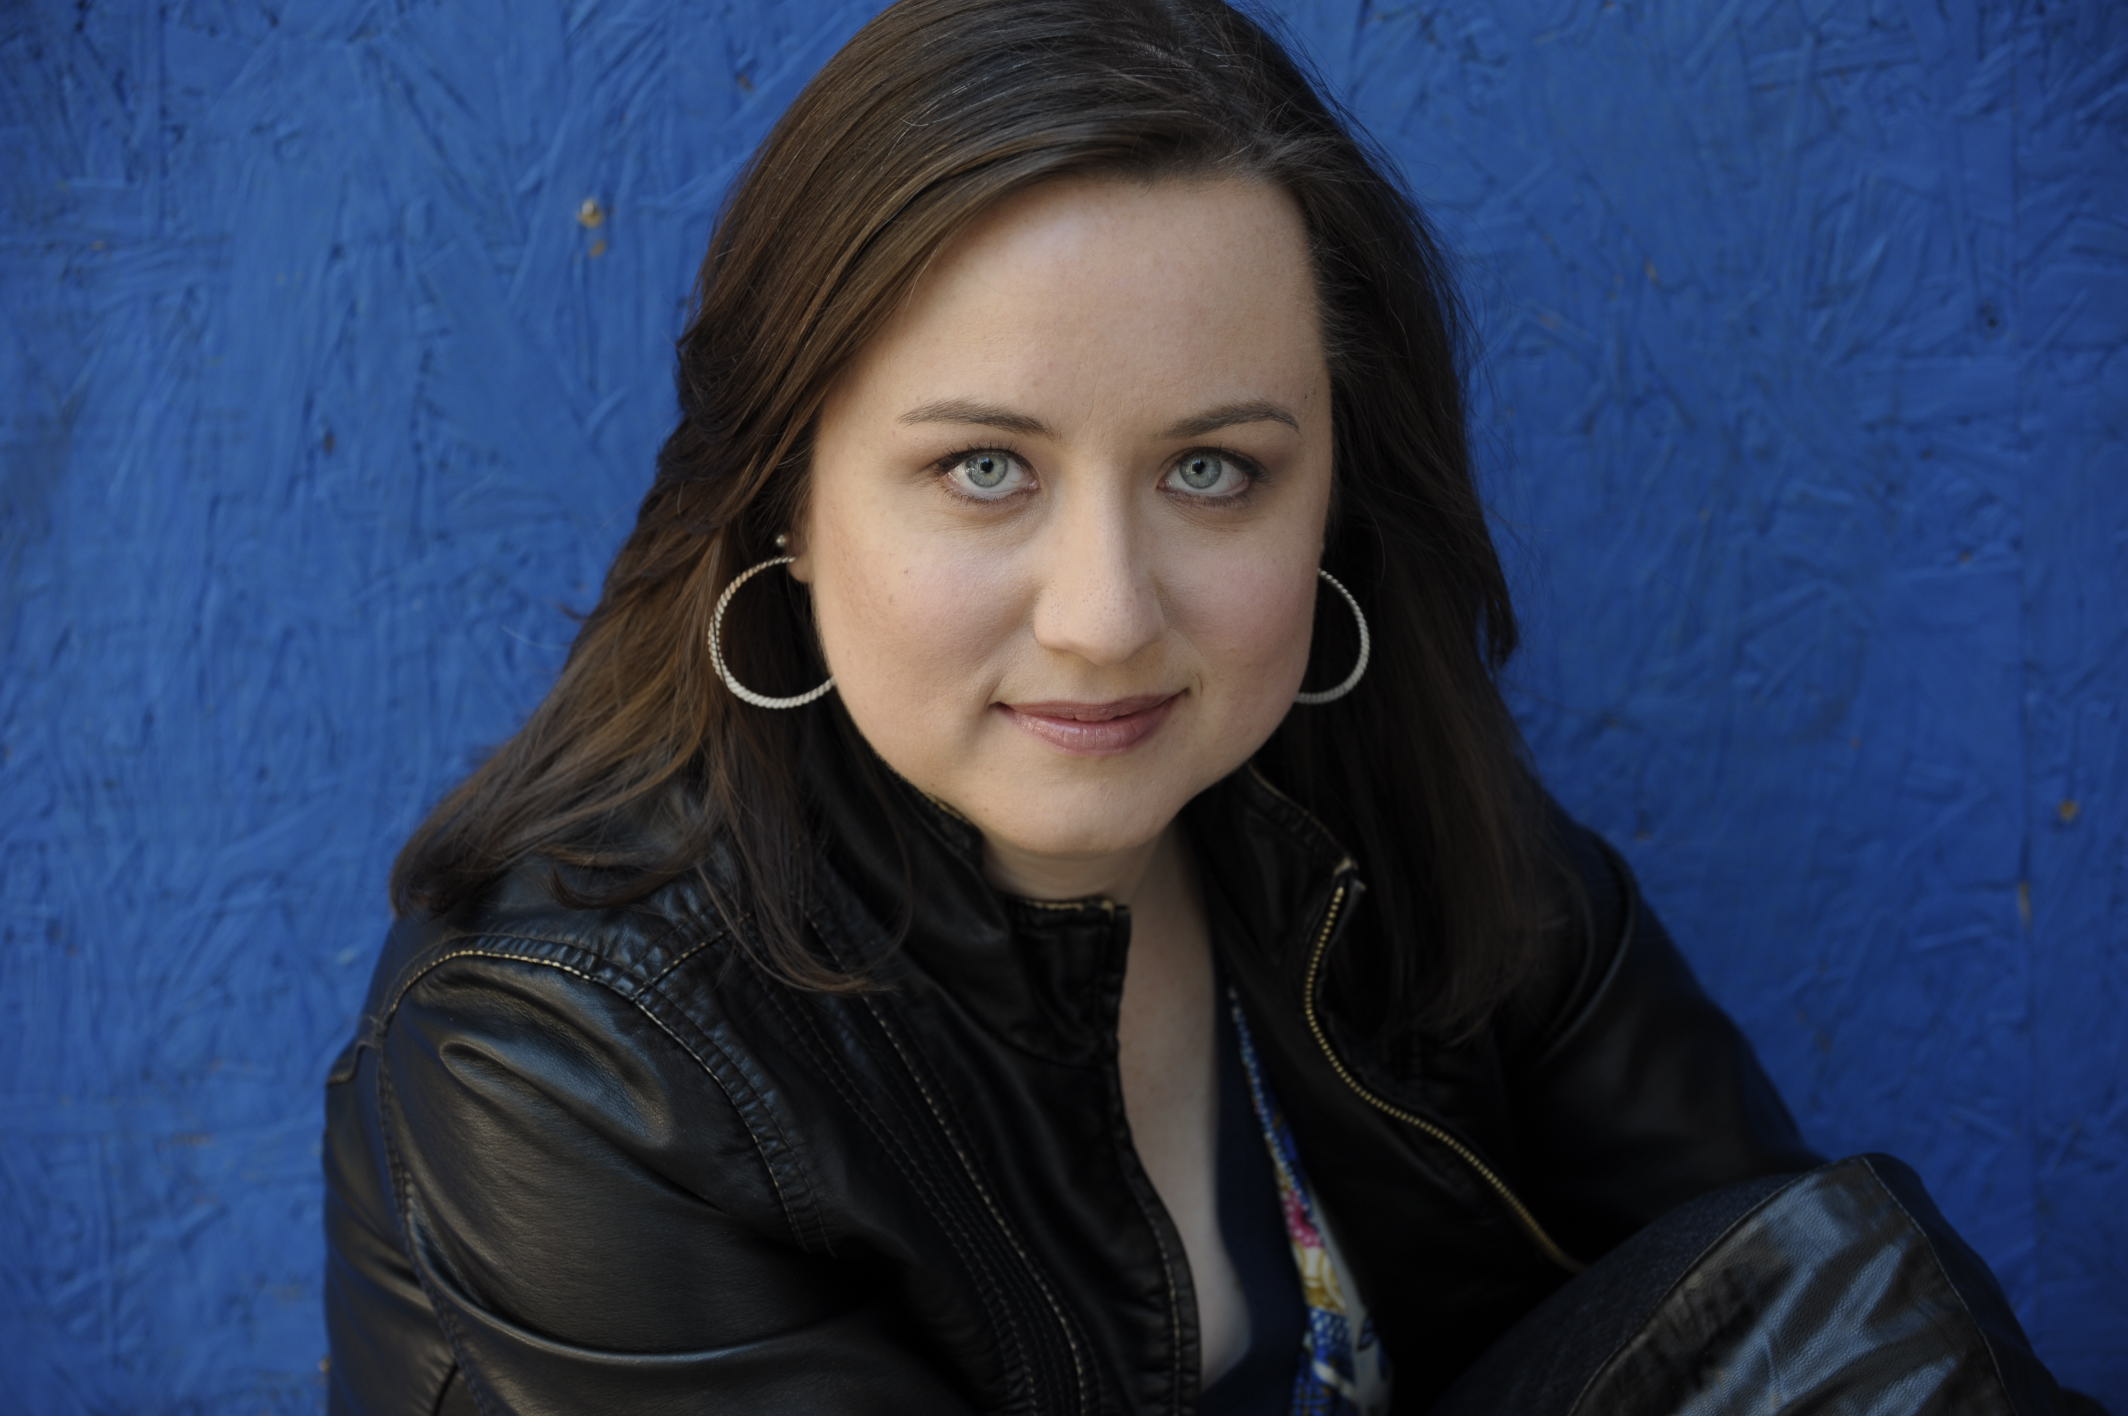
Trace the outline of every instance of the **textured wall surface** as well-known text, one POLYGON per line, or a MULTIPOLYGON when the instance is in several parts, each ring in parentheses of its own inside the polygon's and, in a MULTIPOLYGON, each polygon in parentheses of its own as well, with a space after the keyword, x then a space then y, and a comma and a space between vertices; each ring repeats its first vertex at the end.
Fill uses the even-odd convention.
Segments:
MULTIPOLYGON (((800 3, 13 3, 0 7, 0 787, 0 1373, 15 1409, 57 1412, 313 1411, 320 1389, 319 1093, 387 919, 381 886, 392 853, 428 803, 540 698, 631 514, 670 414, 669 347, 717 197, 765 126, 872 7, 800 3)), ((1529 622, 1515 699, 1556 792, 1627 851, 1672 930, 1749 1032, 1820 1147, 1901 1154, 1997 1271, 2045 1357, 2067 1378, 2128 1408, 2128 1116, 2121 1019, 2128 994, 2128 8, 2105 0, 1455 0, 1284 6, 1291 33, 1398 162, 1461 256, 1483 348, 1475 382, 1485 464, 1529 622)))

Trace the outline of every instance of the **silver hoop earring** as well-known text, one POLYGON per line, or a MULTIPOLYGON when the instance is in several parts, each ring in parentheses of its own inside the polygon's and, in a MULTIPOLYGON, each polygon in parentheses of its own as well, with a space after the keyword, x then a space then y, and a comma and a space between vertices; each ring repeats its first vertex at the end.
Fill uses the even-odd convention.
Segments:
MULTIPOLYGON (((832 674, 825 682, 802 694, 784 697, 775 697, 758 693, 739 683, 729 670, 721 649, 721 626, 727 607, 735 592, 751 577, 772 567, 794 562, 795 556, 783 555, 755 564, 733 579, 721 594, 713 610, 712 622, 706 637, 710 655, 717 674, 736 697, 755 706, 774 709, 795 708, 816 700, 832 688, 835 681, 832 674)), ((786 544, 787 536, 779 534, 775 541, 779 547, 786 544)))
POLYGON ((1358 603, 1348 590, 1326 570, 1318 567, 1318 575, 1344 598, 1356 620, 1359 640, 1359 654, 1357 663, 1345 679, 1335 687, 1318 692, 1297 692, 1294 700, 1297 704, 1318 705, 1330 702, 1345 696, 1360 680, 1367 666, 1371 650, 1371 641, 1367 623, 1358 603))

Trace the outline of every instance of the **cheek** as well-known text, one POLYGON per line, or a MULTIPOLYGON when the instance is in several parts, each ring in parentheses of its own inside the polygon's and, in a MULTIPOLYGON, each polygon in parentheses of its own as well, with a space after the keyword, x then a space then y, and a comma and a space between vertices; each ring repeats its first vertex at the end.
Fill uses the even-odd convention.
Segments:
POLYGON ((1311 560, 1289 564, 1268 558, 1237 574, 1230 563, 1223 574, 1209 579, 1192 596, 1197 608, 1193 638, 1203 649, 1209 669, 1237 711, 1275 723, 1289 705, 1306 669, 1317 580, 1311 560))
POLYGON ((823 647, 841 694, 862 727, 896 737, 910 724, 949 715, 963 697, 980 709, 988 700, 980 695, 1006 624, 997 610, 1003 598, 976 567, 949 556, 909 554, 909 538, 868 538, 859 530, 824 545, 812 591, 823 647))

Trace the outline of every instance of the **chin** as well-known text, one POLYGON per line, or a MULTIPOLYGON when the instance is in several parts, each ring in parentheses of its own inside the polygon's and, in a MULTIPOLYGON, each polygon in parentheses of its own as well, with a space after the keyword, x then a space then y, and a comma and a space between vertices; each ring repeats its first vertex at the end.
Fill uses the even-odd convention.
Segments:
POLYGON ((1028 855, 1057 860, 1094 860, 1143 846, 1161 834, 1184 804, 1183 799, 1167 793, 1068 792, 1059 794, 1067 800, 1051 799, 1048 809, 1029 815, 1017 811, 992 834, 1028 855))

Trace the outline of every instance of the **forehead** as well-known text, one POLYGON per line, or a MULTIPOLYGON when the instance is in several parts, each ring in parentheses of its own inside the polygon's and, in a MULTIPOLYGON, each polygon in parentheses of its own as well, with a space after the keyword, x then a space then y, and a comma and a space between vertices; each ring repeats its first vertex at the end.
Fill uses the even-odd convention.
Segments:
POLYGON ((1248 179, 1074 177, 1054 180, 1002 200, 940 250, 894 318, 859 355, 844 379, 844 397, 863 406, 937 393, 941 381, 969 385, 961 390, 1045 402, 1058 417, 1214 393, 1310 400, 1325 375, 1304 221, 1291 196, 1275 185, 1248 179))

